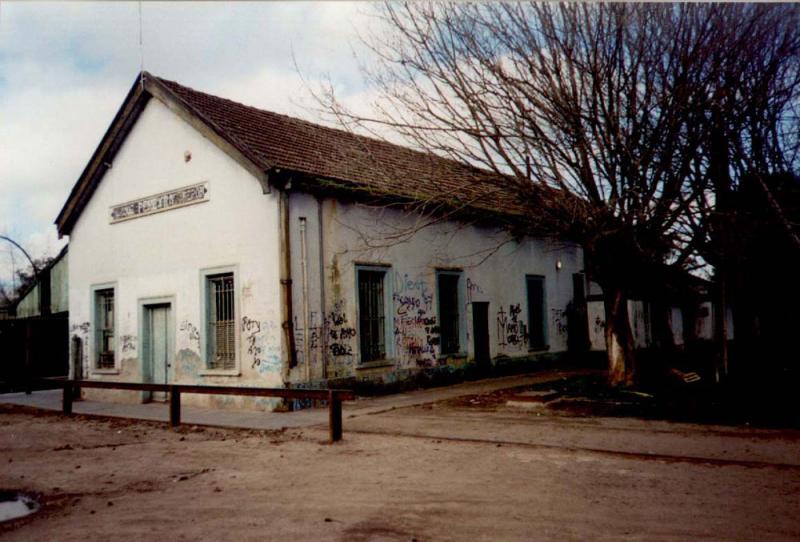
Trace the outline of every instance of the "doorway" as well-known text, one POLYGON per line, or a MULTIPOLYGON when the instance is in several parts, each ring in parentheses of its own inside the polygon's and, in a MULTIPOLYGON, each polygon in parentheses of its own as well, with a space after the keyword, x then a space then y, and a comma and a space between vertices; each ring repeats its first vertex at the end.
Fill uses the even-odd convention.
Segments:
MULTIPOLYGON (((171 381, 170 376, 174 347, 174 335, 172 323, 172 303, 154 303, 143 305, 143 352, 143 369, 144 383, 167 384, 171 381)), ((167 392, 150 392, 145 394, 144 400, 163 402, 167 400, 167 392)))
POLYGON ((489 323, 489 302, 472 302, 473 332, 474 359, 479 370, 483 372, 488 371, 490 367, 489 323))

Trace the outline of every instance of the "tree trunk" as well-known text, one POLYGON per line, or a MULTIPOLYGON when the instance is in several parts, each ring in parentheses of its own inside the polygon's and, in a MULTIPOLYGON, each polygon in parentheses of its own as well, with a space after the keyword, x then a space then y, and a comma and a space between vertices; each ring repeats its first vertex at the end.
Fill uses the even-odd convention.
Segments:
POLYGON ((671 306, 667 303, 661 302, 656 302, 651 305, 653 340, 652 345, 663 353, 673 353, 676 349, 674 337, 672 330, 671 306))
POLYGON ((714 307, 715 311, 714 325, 714 338, 718 346, 718 360, 715 375, 715 379, 717 383, 728 377, 728 370, 727 313, 727 273, 723 264, 717 278, 717 299, 714 307))
POLYGON ((606 316, 605 333, 608 362, 608 375, 609 383, 613 386, 631 386, 634 381, 634 366, 635 362, 633 337, 628 314, 627 297, 621 289, 606 287, 604 291, 604 303, 606 316))

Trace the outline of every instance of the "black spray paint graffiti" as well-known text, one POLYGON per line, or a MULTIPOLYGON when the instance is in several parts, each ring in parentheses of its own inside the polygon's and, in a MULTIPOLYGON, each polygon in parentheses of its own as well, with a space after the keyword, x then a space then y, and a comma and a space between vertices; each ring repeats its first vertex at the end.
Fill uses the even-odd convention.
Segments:
MULTIPOLYGON (((333 316, 329 315, 321 319, 319 311, 310 311, 309 316, 309 321, 307 333, 308 347, 308 352, 310 356, 312 365, 319 363, 319 359, 321 355, 321 350, 323 346, 323 338, 330 335, 333 316)), ((306 331, 300 317, 294 316, 295 343, 299 364, 305 364, 306 344, 306 331)), ((334 345, 341 339, 349 339, 348 332, 352 332, 353 337, 356 330, 344 328, 344 334, 340 334, 338 330, 334 331, 334 345)), ((341 322, 342 318, 335 309, 334 310, 336 320, 341 322)), ((340 352, 343 350, 337 347, 335 351, 340 352)))
MULTIPOLYGON (((319 313, 315 311, 310 311, 310 315, 308 334, 309 350, 312 356, 312 363, 316 351, 323 347, 323 337, 327 340, 327 350, 334 357, 353 356, 352 340, 356 335, 356 329, 350 326, 345 310, 343 300, 339 300, 334 303, 332 310, 325 315, 320 323, 319 313)), ((297 350, 299 363, 305 362, 302 358, 305 354, 306 333, 298 317, 295 315, 295 346, 297 350)))
POLYGON ((273 321, 261 321, 245 316, 241 320, 240 331, 242 338, 243 348, 247 357, 251 358, 250 369, 257 369, 261 374, 279 371, 281 364, 281 349, 278 336, 279 326, 273 321))
POLYGON ((427 313, 431 310, 432 300, 432 295, 424 293, 420 296, 405 295, 394 293, 393 296, 393 300, 396 307, 396 311, 398 315, 416 314, 419 312, 427 313))
POLYGON ((422 278, 411 279, 408 274, 402 274, 396 273, 395 278, 396 291, 393 295, 394 319, 394 337, 396 352, 399 358, 407 362, 413 361, 420 366, 434 365, 436 361, 436 348, 439 344, 439 329, 436 318, 433 313, 433 295, 428 292, 427 283, 422 278))
POLYGON ((520 303, 515 305, 510 305, 507 314, 501 306, 497 314, 497 321, 498 343, 499 347, 511 347, 519 349, 524 347, 527 343, 529 337, 527 325, 520 319, 521 307, 520 303))
POLYGON ((179 326, 179 330, 186 332, 187 335, 190 342, 196 345, 198 352, 200 349, 200 333, 198 328, 188 321, 184 320, 179 326))
POLYGON ((322 335, 324 331, 323 326, 319 321, 319 314, 315 311, 311 311, 310 314, 309 337, 308 336, 309 346, 312 350, 319 348, 322 335))
POLYGON ((262 358, 263 350, 259 343, 258 336, 261 332, 262 327, 260 322, 245 316, 242 318, 241 331, 245 334, 245 344, 247 348, 247 353, 252 359, 251 368, 255 368, 260 366, 263 360, 262 358))
POLYGON ((605 331, 605 321, 598 316, 594 320, 594 334, 600 336, 604 335, 605 331))
POLYGON ((122 335, 120 339, 122 343, 122 352, 125 353, 132 352, 136 351, 136 347, 137 337, 133 335, 122 335))
POLYGON ((294 332, 295 348, 298 366, 304 367, 306 363, 305 357, 307 353, 312 367, 321 363, 321 359, 331 358, 328 366, 329 376, 348 373, 346 367, 354 361, 354 348, 352 342, 356 335, 356 329, 350 325, 343 300, 338 300, 333 303, 332 310, 326 313, 321 313, 317 311, 310 311, 307 330, 302 317, 295 315, 294 320, 294 332))
POLYGON ((480 298, 484 292, 481 286, 467 277, 466 282, 466 303, 468 304, 477 298, 480 298))
POLYGON ((553 327, 558 335, 566 336, 568 332, 568 316, 566 311, 562 309, 551 309, 551 318, 553 323, 553 327))
POLYGON ((356 329, 350 326, 344 308, 344 303, 341 299, 334 303, 333 310, 329 312, 325 320, 329 342, 328 348, 332 356, 336 357, 353 356, 352 345, 352 340, 356 335, 356 329))
POLYGON ((407 273, 403 274, 396 272, 394 276, 394 281, 395 283, 393 292, 402 294, 410 292, 414 295, 422 295, 427 294, 427 284, 425 280, 419 277, 411 278, 407 273))

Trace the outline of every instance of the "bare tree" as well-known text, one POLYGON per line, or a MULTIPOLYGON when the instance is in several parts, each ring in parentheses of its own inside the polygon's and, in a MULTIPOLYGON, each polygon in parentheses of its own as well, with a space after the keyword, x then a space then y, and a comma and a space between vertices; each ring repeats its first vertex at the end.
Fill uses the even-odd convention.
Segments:
MULTIPOLYGON (((789 222, 769 186, 768 179, 797 171, 800 136, 798 109, 800 102, 800 50, 799 13, 796 5, 727 4, 711 7, 715 47, 709 51, 705 59, 709 80, 704 108, 708 125, 708 136, 697 164, 707 168, 710 179, 709 195, 701 200, 700 212, 693 218, 704 258, 713 265, 716 285, 717 335, 720 356, 719 373, 728 373, 727 330, 727 309, 732 299, 736 321, 743 323, 736 306, 737 286, 741 281, 738 271, 742 266, 742 240, 732 231, 739 228, 737 214, 743 211, 736 194, 745 179, 759 186, 769 207, 791 243, 800 251, 800 238, 794 225, 789 222)), ((748 326, 740 325, 743 334, 748 326)))
POLYGON ((4 307, 10 305, 14 302, 14 295, 0 282, 0 307, 4 307))
MULTIPOLYGON (((364 72, 380 96, 373 115, 364 116, 345 109, 331 92, 325 96, 325 106, 347 126, 387 126, 401 134, 415 147, 493 171, 495 181, 513 194, 525 217, 517 226, 522 233, 573 240, 583 247, 590 277, 602 286, 606 311, 606 335, 610 382, 620 385, 632 382, 634 362, 633 341, 627 311, 628 297, 652 286, 664 264, 690 271, 706 263, 698 257, 705 238, 697 227, 706 210, 714 205, 712 174, 725 167, 708 159, 713 125, 723 123, 730 110, 719 108, 715 117, 713 103, 732 89, 735 81, 721 79, 730 65, 747 66, 751 43, 730 28, 770 28, 783 16, 782 29, 796 23, 797 9, 791 6, 743 9, 709 5, 500 3, 495 4, 388 3, 381 8, 382 34, 367 39, 379 61, 364 72)), ((762 140, 745 136, 729 145, 743 159, 762 140)), ((758 85, 757 67, 749 70, 750 84, 758 85)), ((747 108, 747 100, 739 100, 739 107, 747 108)), ((752 122, 759 118, 750 108, 752 122)))

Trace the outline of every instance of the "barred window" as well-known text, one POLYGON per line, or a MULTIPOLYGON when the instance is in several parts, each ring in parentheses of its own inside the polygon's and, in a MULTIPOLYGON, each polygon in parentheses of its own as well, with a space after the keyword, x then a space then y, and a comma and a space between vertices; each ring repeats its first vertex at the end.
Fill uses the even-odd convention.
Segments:
POLYGON ((206 276, 206 289, 208 314, 207 339, 207 365, 209 369, 235 369, 235 335, 234 280, 233 273, 206 276))
POLYGON ((386 341, 384 291, 384 285, 385 271, 358 269, 359 330, 361 363, 384 359, 386 355, 386 341))
POLYGON ((114 338, 114 314, 115 310, 114 303, 114 289, 95 290, 95 314, 96 350, 97 354, 95 367, 99 369, 113 369, 115 365, 114 338))
POLYGON ((437 278, 440 326, 440 354, 452 354, 460 352, 460 322, 461 318, 459 296, 460 273, 439 272, 437 278))

